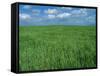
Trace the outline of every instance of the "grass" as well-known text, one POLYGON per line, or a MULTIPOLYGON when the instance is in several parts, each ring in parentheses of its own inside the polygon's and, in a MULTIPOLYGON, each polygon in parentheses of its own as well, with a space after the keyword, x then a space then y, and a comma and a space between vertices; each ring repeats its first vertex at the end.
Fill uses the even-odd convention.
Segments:
POLYGON ((96 67, 96 30, 95 26, 20 26, 19 29, 19 59, 20 71, 28 71, 45 70, 63 69, 80 68, 87 68, 96 67))

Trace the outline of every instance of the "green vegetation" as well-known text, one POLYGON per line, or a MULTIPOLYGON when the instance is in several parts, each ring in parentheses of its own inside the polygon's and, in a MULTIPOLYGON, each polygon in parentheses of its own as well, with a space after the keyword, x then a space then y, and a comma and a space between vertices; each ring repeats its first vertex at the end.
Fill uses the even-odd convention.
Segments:
POLYGON ((20 26, 19 29, 19 57, 20 71, 28 71, 45 70, 63 69, 66 69, 75 68, 96 67, 96 30, 95 26, 20 26))

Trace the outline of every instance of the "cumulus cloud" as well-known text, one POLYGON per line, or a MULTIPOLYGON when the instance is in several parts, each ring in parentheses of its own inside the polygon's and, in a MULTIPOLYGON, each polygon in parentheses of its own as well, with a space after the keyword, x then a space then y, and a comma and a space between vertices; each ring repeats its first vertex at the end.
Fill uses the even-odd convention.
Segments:
POLYGON ((32 11, 33 15, 38 15, 40 12, 40 10, 35 9, 33 10, 32 11))
POLYGON ((57 15, 53 14, 48 14, 48 18, 50 19, 61 18, 66 18, 72 15, 69 13, 63 12, 65 13, 55 14, 57 15))
POLYGON ((87 14, 87 9, 83 8, 85 9, 80 9, 81 14, 82 14, 86 16, 87 14))
POLYGON ((20 13, 19 15, 20 19, 24 20, 28 20, 32 18, 31 17, 29 14, 24 13, 20 13))
POLYGON ((32 7, 29 5, 24 5, 23 8, 26 9, 30 9, 32 7))
POLYGON ((74 10, 71 12, 73 16, 87 16, 87 9, 83 8, 82 9, 74 10))
POLYGON ((72 10, 72 7, 61 7, 62 9, 71 10, 72 10))
POLYGON ((57 14, 58 12, 58 10, 56 9, 48 9, 44 11, 46 14, 57 14))
POLYGON ((57 16, 50 14, 49 14, 48 17, 49 19, 53 19, 57 16))
POLYGON ((89 16, 89 18, 88 16, 86 20, 90 22, 94 22, 96 20, 95 16, 89 16))
POLYGON ((69 13, 63 12, 65 13, 58 14, 57 17, 59 18, 63 18, 71 16, 71 14, 69 13))

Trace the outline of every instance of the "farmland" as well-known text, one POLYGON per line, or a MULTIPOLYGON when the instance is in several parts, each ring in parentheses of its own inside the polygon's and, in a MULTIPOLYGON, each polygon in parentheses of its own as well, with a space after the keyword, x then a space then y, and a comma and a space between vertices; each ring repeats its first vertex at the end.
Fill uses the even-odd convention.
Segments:
POLYGON ((46 70, 63 69, 80 68, 87 68, 96 67, 96 30, 95 26, 19 26, 19 65, 20 71, 27 71, 46 70))

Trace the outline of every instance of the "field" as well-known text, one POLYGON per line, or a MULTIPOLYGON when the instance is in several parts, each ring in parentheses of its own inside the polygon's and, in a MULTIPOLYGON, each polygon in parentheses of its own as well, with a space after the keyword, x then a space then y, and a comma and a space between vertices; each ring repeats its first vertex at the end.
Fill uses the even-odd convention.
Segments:
POLYGON ((96 67, 96 30, 95 26, 20 26, 19 29, 19 65, 20 71, 28 71, 45 70, 63 69, 80 68, 87 68, 96 67))

